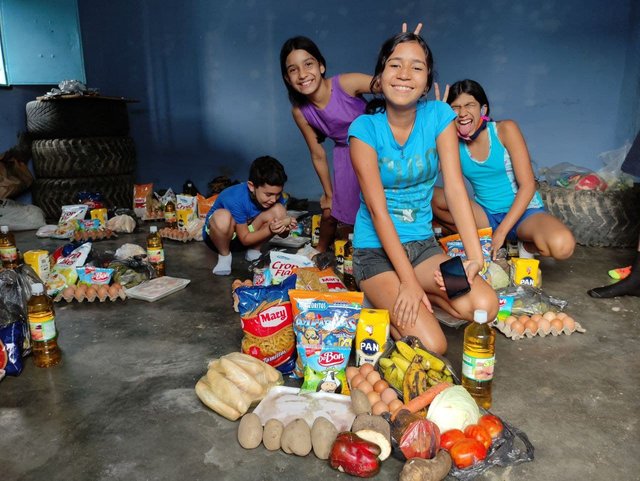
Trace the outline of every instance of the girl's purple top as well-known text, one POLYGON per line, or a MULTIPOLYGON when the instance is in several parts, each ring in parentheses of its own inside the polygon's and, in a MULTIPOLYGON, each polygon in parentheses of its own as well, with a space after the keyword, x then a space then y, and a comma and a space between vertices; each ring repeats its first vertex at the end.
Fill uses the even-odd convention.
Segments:
POLYGON ((352 225, 355 223, 356 214, 360 205, 360 187, 350 159, 347 135, 349 127, 353 120, 365 112, 366 102, 363 98, 350 96, 340 87, 339 76, 334 76, 331 80, 332 91, 329 102, 324 109, 320 109, 309 103, 300 106, 301 112, 310 125, 334 141, 333 158, 333 183, 332 216, 341 222, 352 225))

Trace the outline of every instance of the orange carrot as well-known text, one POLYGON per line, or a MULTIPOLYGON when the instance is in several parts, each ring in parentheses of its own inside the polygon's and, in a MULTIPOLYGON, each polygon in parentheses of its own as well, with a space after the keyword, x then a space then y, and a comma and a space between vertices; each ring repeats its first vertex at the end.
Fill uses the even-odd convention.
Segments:
POLYGON ((410 400, 405 402, 402 406, 395 410, 391 418, 394 419, 397 413, 402 409, 406 409, 412 413, 416 413, 427 407, 433 400, 436 396, 452 385, 450 382, 441 382, 431 387, 418 396, 410 400))

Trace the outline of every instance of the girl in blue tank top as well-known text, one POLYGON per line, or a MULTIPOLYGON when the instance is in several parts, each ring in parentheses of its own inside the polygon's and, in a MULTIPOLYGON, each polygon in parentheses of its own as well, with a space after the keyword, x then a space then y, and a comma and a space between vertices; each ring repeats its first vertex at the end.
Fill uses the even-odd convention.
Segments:
MULTIPOLYGON (((518 125, 512 120, 494 122, 488 117, 490 109, 489 102, 483 88, 474 80, 465 80, 454 83, 449 89, 447 101, 457 115, 455 122, 458 134, 461 165, 463 174, 473 187, 475 201, 472 205, 478 228, 492 227, 493 231, 492 246, 494 257, 506 240, 519 241, 525 244, 520 256, 535 252, 558 259, 566 259, 572 255, 575 245, 574 236, 562 222, 545 211, 541 197, 536 191, 535 180, 527 147, 518 125)), ((442 190, 438 188, 434 195, 432 205, 435 217, 445 226, 456 230, 442 190)))
POLYGON ((446 339, 433 313, 432 304, 437 305, 458 318, 471 321, 475 309, 485 310, 491 320, 497 315, 498 303, 494 290, 478 275, 484 264, 471 207, 460 168, 454 112, 445 102, 425 100, 433 80, 433 59, 430 49, 421 37, 415 34, 401 33, 386 41, 380 50, 372 84, 384 97, 371 101, 367 108, 369 114, 358 117, 349 127, 349 145, 352 162, 362 190, 361 203, 355 223, 353 270, 358 285, 375 308, 389 310, 391 317, 391 334, 396 339, 408 335, 417 336, 426 347, 439 353, 446 352, 446 339), (447 296, 439 264, 449 259, 435 241, 431 225, 432 217, 430 201, 440 170, 447 198, 457 200, 451 209, 468 256, 463 266, 472 289, 464 295, 452 299, 447 296))

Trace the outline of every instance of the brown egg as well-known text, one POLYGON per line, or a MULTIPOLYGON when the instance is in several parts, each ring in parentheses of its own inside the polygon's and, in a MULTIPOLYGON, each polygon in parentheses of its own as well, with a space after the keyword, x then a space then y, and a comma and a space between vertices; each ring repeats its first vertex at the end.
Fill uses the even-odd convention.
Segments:
POLYGON ((576 322, 575 321, 572 317, 568 316, 567 316, 563 318, 565 319, 559 319, 563 322, 564 330, 565 328, 568 332, 572 332, 574 331, 576 326, 575 327, 576 322))
POLYGON ((559 312, 558 314, 557 312, 556 318, 561 319, 559 320, 564 320, 567 316, 567 314, 563 312, 559 312))
POLYGON ((548 311, 543 314, 543 317, 548 320, 551 321, 557 317, 556 313, 552 311, 548 311))
POLYGON ((505 319, 505 323, 507 326, 511 326, 512 323, 518 319, 514 316, 509 316, 505 319))
POLYGON ((389 388, 389 386, 388 382, 382 379, 378 380, 373 386, 374 391, 380 394, 384 391, 389 388))
POLYGON ((532 319, 528 320, 524 325, 525 330, 527 330, 533 335, 537 334, 538 330, 539 327, 537 322, 532 319))
POLYGON ((516 320, 510 326, 512 335, 513 334, 521 335, 524 333, 525 327, 523 323, 518 320, 516 320))
POLYGON ((552 334, 554 331, 556 334, 558 333, 563 329, 564 325, 562 320, 556 318, 550 321, 552 334))
POLYGON ((94 301, 97 295, 97 291, 95 287, 91 286, 87 287, 85 295, 87 300, 90 302, 94 301))
POLYGON ((535 314, 531 316, 531 320, 535 321, 535 322, 539 323, 540 319, 544 318, 543 317, 543 316, 539 314, 535 314))
POLYGON ((381 379, 381 374, 374 370, 369 373, 366 377, 366 379, 372 386, 381 379))
POLYGON ((98 299, 99 297, 100 301, 104 301, 108 295, 108 286, 103 284, 98 286, 97 289, 98 299))
POLYGON ((119 293, 119 289, 117 286, 113 285, 109 287, 108 288, 108 295, 113 301, 117 297, 119 293))
POLYGON ((387 404, 390 405, 393 401, 398 399, 397 394, 392 388, 388 387, 388 388, 384 390, 381 394, 381 400, 387 404))
POLYGON ((355 389, 359 387, 359 385, 366 379, 361 374, 357 374, 351 379, 350 384, 351 389, 355 389))
POLYGON ((122 286, 119 282, 115 282, 112 284, 112 288, 113 287, 117 288, 118 292, 122 287, 122 286))
POLYGON ((380 415, 386 412, 390 412, 389 406, 385 403, 379 400, 376 404, 372 405, 372 414, 375 415, 380 415))
POLYGON ((541 318, 538 324, 538 333, 543 336, 549 333, 550 329, 550 321, 544 318, 541 318))
POLYGON ((346 377, 348 382, 351 383, 352 380, 354 376, 356 376, 359 372, 358 368, 354 366, 348 366, 346 369, 346 377))
POLYGON ((71 300, 74 296, 75 291, 75 287, 73 286, 68 286, 62 291, 62 295, 67 301, 71 300))
POLYGON ((359 369, 360 373, 361 374, 366 377, 374 370, 374 366, 369 363, 365 363, 361 365, 359 369))
POLYGON ((403 402, 398 399, 394 399, 396 400, 390 402, 389 405, 389 411, 392 413, 403 406, 403 402))
POLYGON ((76 287, 74 295, 77 301, 81 302, 85 299, 87 286, 83 284, 80 284, 76 286, 76 287))
POLYGON ((357 389, 361 390, 364 394, 367 394, 373 391, 373 387, 372 386, 367 380, 363 380, 362 382, 358 384, 357 389))
POLYGON ((529 319, 530 321, 530 317, 526 315, 522 315, 518 317, 518 321, 522 323, 524 325, 529 319))
POLYGON ((367 397, 371 406, 372 406, 381 401, 381 397, 380 394, 372 390, 368 394, 367 392, 367 397))

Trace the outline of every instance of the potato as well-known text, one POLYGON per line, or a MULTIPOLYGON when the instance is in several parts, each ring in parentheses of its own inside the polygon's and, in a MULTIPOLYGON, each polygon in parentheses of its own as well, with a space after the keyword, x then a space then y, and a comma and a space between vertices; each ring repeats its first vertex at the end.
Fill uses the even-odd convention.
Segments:
POLYGON ((238 427, 238 440, 241 446, 246 449, 252 449, 256 448, 261 444, 263 436, 263 427, 260 419, 255 413, 248 413, 243 416, 238 427))
POLYGON ((441 481, 446 477, 452 466, 452 461, 448 452, 444 450, 440 450, 436 456, 432 459, 412 458, 406 462, 399 477, 399 481, 441 481))
POLYGON ((311 441, 314 453, 318 458, 324 460, 328 459, 332 446, 337 436, 338 432, 337 428, 329 420, 321 416, 316 418, 311 429, 311 441))
POLYGON ((264 428, 262 441, 266 449, 272 451, 279 450, 281 446, 281 439, 284 428, 283 424, 280 420, 276 419, 269 419, 265 424, 264 428))
POLYGON ((284 452, 288 454, 292 453, 299 456, 305 456, 309 454, 312 448, 311 439, 311 431, 307 423, 304 419, 298 418, 287 425, 284 429, 281 439, 281 447, 284 452))
POLYGON ((358 389, 353 389, 351 392, 351 402, 353 411, 357 415, 363 414, 371 412, 371 404, 366 394, 358 389))

